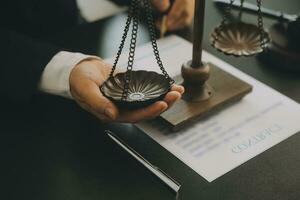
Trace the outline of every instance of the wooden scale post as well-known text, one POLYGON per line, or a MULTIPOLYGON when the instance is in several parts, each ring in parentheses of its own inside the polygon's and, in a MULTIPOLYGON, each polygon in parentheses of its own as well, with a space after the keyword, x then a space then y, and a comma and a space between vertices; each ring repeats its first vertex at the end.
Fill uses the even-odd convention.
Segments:
POLYGON ((196 0, 195 3, 194 28, 193 33, 193 53, 192 60, 183 64, 181 74, 175 77, 174 78, 177 83, 184 85, 186 91, 182 99, 177 102, 174 106, 161 115, 161 120, 165 123, 174 131, 176 131, 187 125, 208 115, 215 111, 225 108, 225 106, 239 100, 252 90, 252 86, 236 77, 209 63, 204 63, 202 60, 202 44, 204 28, 205 6, 205 0, 196 0))

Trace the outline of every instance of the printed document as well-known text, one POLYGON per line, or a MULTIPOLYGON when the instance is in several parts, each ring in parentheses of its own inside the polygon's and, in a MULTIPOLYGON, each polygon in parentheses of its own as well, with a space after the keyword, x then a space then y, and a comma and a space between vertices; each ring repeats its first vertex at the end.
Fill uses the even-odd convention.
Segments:
MULTIPOLYGON (((162 146, 179 159, 190 167, 196 172, 210 182, 214 180, 275 145, 300 131, 300 105, 294 101, 276 91, 207 52, 203 52, 203 61, 210 62, 226 71, 247 82, 253 86, 253 91, 247 95, 240 101, 231 106, 226 108, 204 120, 200 120, 192 125, 178 132, 170 132, 168 128, 154 120, 136 125, 162 146)), ((192 50, 192 44, 176 36, 171 36, 158 41, 160 53, 166 69, 171 76, 179 75, 182 63, 191 60, 192 50)), ((135 70, 150 70, 159 72, 150 44, 147 44, 136 49, 135 70)), ((119 64, 125 69, 128 55, 125 52, 121 57, 119 64)), ((111 58, 109 62, 114 61, 111 58)))

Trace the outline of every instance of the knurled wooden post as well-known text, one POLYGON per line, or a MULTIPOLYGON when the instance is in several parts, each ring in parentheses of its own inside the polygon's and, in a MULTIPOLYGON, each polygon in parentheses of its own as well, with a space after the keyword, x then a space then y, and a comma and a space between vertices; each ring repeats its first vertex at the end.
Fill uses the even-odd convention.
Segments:
POLYGON ((184 63, 181 70, 183 79, 184 79, 183 84, 186 90, 183 99, 191 101, 201 101, 206 100, 210 98, 212 94, 212 88, 207 85, 206 82, 209 78, 210 72, 210 68, 209 64, 202 62, 202 44, 204 32, 205 7, 205 0, 195 0, 194 24, 193 31, 193 56, 191 61, 184 63))

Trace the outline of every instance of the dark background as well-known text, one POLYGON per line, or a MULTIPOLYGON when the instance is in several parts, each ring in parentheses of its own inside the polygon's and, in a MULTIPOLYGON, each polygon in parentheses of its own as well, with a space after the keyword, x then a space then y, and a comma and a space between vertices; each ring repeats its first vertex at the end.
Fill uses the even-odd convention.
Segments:
MULTIPOLYGON (((168 173, 183 185, 181 194, 183 200, 202 199, 230 200, 241 199, 248 200, 269 199, 300 199, 300 138, 299 134, 293 136, 240 166, 214 181, 209 183, 147 136, 132 125, 116 124, 111 125, 103 124, 89 114, 82 110, 73 102, 59 97, 44 95, 37 95, 29 105, 15 105, 9 102, 1 102, 0 153, 0 199, 38 199, 72 200, 127 199, 133 200, 148 199, 174 199, 174 195, 143 167, 110 140, 102 131, 106 128, 111 129, 150 161, 168 173)), ((114 55, 117 49, 123 29, 126 13, 122 14, 89 24, 82 25, 75 29, 55 35, 48 39, 59 45, 64 46, 72 50, 97 55, 106 58, 114 55)), ((300 103, 300 82, 299 73, 282 71, 269 64, 261 64, 256 57, 244 58, 237 58, 226 56, 218 52, 211 47, 208 38, 211 31, 221 20, 221 13, 216 9, 211 1, 207 1, 204 49, 218 56, 243 71, 300 103)), ((300 9, 300 4, 298 0, 265 0, 264 5, 274 9, 278 9, 291 13, 298 13, 300 9)), ((175 33, 189 40, 191 36, 190 28, 175 33)), ((149 35, 143 30, 139 38, 139 44, 149 41, 149 35)), ((244 15, 244 21, 255 22, 257 17, 250 15, 244 15)), ((276 20, 265 19, 266 29, 276 20)))

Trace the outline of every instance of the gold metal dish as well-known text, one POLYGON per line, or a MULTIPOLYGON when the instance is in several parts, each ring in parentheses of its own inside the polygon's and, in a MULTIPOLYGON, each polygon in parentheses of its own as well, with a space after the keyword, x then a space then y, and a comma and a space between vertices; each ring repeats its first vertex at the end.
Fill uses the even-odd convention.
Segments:
POLYGON ((239 22, 237 23, 232 23, 226 24, 220 27, 215 28, 212 34, 211 33, 211 38, 212 46, 218 50, 224 53, 229 55, 240 56, 249 56, 254 55, 260 53, 264 51, 264 47, 270 40, 269 34, 265 31, 262 33, 260 29, 256 25, 239 22))
POLYGON ((171 86, 169 80, 164 76, 155 72, 149 71, 140 70, 138 71, 131 71, 130 77, 130 81, 128 87, 128 92, 127 97, 124 101, 122 98, 125 80, 125 76, 126 72, 118 74, 112 77, 111 77, 100 86, 100 89, 104 96, 112 101, 120 107, 132 109, 133 108, 139 108, 147 106, 155 102, 163 99, 166 94, 170 91, 171 86))

